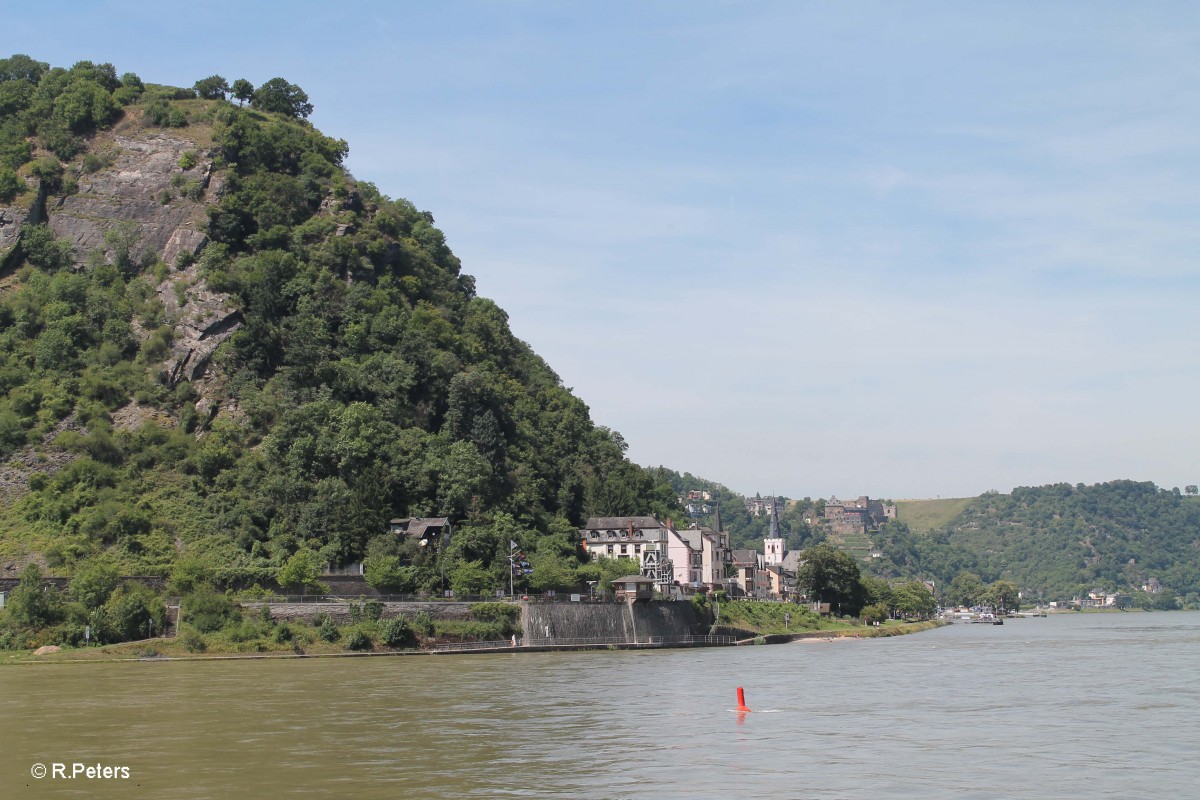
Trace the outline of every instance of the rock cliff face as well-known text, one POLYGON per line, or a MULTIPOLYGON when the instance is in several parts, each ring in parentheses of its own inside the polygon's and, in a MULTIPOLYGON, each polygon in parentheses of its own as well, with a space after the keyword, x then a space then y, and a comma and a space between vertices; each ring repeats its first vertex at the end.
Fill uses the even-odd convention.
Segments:
POLYGON ((104 234, 122 221, 133 223, 137 234, 139 252, 154 251, 173 267, 175 260, 166 258, 170 243, 176 257, 189 244, 198 250, 204 236, 197 231, 204 225, 203 201, 183 197, 171 181, 178 175, 208 187, 211 162, 202 158, 191 170, 183 171, 179 165, 184 152, 197 149, 194 142, 162 133, 136 132, 129 127, 124 134, 117 132, 92 146, 112 160, 111 166, 94 173, 79 175, 77 193, 47 200, 48 221, 59 236, 72 242, 80 264, 90 250, 105 248, 104 234))
MULTIPOLYGON (((72 243, 76 264, 81 266, 98 251, 109 259, 114 254, 104 238, 108 232, 123 225, 135 242, 131 256, 144 263, 160 259, 169 270, 156 289, 164 308, 164 320, 174 327, 174 347, 161 369, 169 387, 185 380, 192 382, 200 396, 198 408, 208 418, 220 411, 209 367, 210 355, 243 324, 241 313, 231 305, 229 295, 210 290, 192 263, 207 244, 205 206, 219 197, 222 179, 213 173, 211 156, 201 146, 181 133, 142 128, 132 120, 94 138, 88 149, 108 165, 96 172, 76 174, 77 192, 45 199, 45 219, 58 235, 72 243), (195 154, 195 164, 185 171, 180 163, 189 151, 195 154)), ((0 208, 0 252, 15 243, 17 227, 39 209, 0 208)), ((151 332, 138 328, 144 337, 151 332)))

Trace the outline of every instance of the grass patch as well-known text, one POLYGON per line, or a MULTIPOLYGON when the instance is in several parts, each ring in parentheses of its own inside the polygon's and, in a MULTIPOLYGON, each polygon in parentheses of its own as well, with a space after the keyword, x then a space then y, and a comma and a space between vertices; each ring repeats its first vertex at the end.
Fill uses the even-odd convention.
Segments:
POLYGON ((938 530, 952 522, 975 498, 949 498, 947 499, 915 500, 904 500, 896 501, 898 520, 908 525, 913 532, 922 533, 938 530))
POLYGON ((808 608, 800 605, 771 602, 742 601, 720 603, 719 625, 744 629, 761 634, 778 634, 831 629, 833 622, 823 619, 808 608))

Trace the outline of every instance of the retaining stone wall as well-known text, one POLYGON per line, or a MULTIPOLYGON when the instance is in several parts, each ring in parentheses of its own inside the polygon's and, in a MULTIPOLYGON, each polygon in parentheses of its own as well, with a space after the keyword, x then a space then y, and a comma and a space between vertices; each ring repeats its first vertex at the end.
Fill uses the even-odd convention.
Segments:
POLYGON ((700 619, 691 603, 674 601, 649 601, 630 604, 620 603, 573 603, 529 604, 524 607, 523 634, 527 640, 564 639, 593 639, 604 638, 631 641, 645 641, 650 637, 671 638, 708 633, 708 622, 700 619))

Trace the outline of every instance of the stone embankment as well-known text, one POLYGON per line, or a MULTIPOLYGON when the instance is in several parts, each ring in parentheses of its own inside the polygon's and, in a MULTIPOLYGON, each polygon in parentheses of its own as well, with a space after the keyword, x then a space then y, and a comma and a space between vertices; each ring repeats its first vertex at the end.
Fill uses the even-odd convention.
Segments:
POLYGON ((526 643, 582 640, 647 641, 654 637, 668 640, 709 633, 709 624, 699 616, 690 602, 650 601, 633 603, 539 603, 523 604, 523 633, 526 643))

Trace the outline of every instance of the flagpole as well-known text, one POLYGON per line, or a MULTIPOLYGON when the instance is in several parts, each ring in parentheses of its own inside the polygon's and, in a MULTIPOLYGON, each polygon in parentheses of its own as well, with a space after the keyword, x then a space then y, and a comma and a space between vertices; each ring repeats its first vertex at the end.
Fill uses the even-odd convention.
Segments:
POLYGON ((514 552, 517 546, 516 542, 510 539, 510 553, 508 559, 510 562, 510 588, 509 597, 512 598, 514 593, 514 572, 515 568, 514 559, 514 552))

